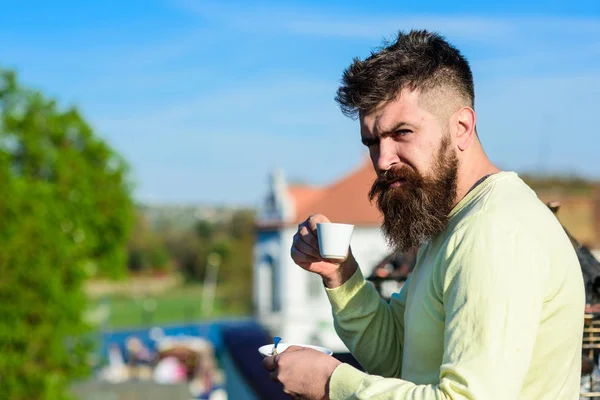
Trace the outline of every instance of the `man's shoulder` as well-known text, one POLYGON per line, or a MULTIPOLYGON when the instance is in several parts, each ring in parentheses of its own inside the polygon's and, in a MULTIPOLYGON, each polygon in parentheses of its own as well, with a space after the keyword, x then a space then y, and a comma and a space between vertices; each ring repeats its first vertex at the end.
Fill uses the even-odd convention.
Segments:
POLYGON ((502 172, 491 178, 490 182, 463 206, 461 210, 453 216, 446 233, 450 234, 471 229, 485 229, 489 224, 499 228, 503 227, 512 228, 521 227, 526 228, 533 223, 537 223, 541 220, 553 221, 557 219, 537 196, 533 190, 513 172, 502 172))
POLYGON ((547 261, 551 259, 573 260, 574 249, 560 222, 552 212, 523 181, 514 174, 499 180, 488 186, 471 205, 454 218, 453 222, 437 240, 435 251, 447 261, 457 254, 464 253, 470 254, 475 249, 483 249, 486 254, 496 257, 531 257, 534 253, 537 262, 547 261))

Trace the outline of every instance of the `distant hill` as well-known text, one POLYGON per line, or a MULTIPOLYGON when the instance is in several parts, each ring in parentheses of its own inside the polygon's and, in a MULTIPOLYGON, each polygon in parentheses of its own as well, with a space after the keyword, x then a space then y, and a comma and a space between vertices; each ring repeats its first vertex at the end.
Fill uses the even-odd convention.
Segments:
POLYGON ((600 182, 586 178, 577 176, 558 176, 556 175, 544 176, 529 174, 520 174, 520 177, 537 192, 557 192, 576 195, 591 195, 594 189, 600 182))
POLYGON ((520 174, 521 178, 534 190, 543 202, 557 201, 561 203, 561 207, 558 213, 559 220, 580 242, 594 248, 600 248, 600 183, 590 179, 574 176, 540 176, 524 174, 520 174))
POLYGON ((230 220, 236 210, 241 209, 237 207, 207 205, 197 204, 138 204, 137 208, 144 216, 153 228, 158 229, 162 227, 168 227, 176 229, 186 229, 192 227, 199 221, 203 220, 211 222, 224 222, 230 220))

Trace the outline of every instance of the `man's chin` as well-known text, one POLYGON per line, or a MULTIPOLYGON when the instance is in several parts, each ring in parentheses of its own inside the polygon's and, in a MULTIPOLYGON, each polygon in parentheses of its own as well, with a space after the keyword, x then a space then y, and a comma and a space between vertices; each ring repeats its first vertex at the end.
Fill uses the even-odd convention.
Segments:
POLYGON ((402 212, 384 213, 384 221, 382 227, 383 233, 389 245, 399 251, 407 251, 419 246, 424 242, 436 236, 444 230, 447 226, 447 219, 439 215, 423 214, 418 212, 418 206, 415 210, 408 207, 402 212))

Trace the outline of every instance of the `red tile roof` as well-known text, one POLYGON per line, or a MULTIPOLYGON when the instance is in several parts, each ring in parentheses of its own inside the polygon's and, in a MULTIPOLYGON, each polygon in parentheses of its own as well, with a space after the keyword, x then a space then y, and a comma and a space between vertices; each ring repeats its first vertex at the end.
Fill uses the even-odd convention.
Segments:
POLYGON ((316 213, 324 214, 333 222, 349 223, 357 225, 381 225, 381 214, 374 204, 370 203, 367 196, 372 183, 376 175, 370 160, 366 159, 358 168, 340 180, 326 187, 318 188, 303 186, 289 186, 289 193, 296 205, 296 224, 302 222, 310 215, 316 213))
POLYGON ((290 185, 288 188, 288 192, 290 196, 294 201, 296 205, 296 213, 299 204, 309 204, 315 201, 323 195, 325 191, 323 188, 307 186, 303 185, 290 185))

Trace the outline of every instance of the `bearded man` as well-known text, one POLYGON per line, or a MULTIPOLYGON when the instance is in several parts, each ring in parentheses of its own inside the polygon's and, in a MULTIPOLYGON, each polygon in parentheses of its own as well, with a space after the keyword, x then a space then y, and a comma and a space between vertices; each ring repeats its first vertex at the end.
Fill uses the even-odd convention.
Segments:
MULTIPOLYGON (((345 72, 336 99, 346 115, 359 118, 362 141, 368 148, 377 176, 369 195, 383 214, 383 230, 390 244, 401 252, 419 246, 415 268, 402 289, 387 304, 365 280, 350 250, 344 261, 326 260, 319 256, 316 223, 329 221, 325 215, 313 215, 300 225, 290 253, 297 265, 322 277, 333 312, 336 331, 367 373, 313 350, 296 347, 264 360, 264 366, 295 399, 500 399, 575 399, 579 398, 583 320, 585 301, 582 273, 574 249, 557 219, 515 172, 499 170, 486 155, 477 134, 472 73, 466 58, 440 35, 424 31, 400 32, 395 40, 363 60, 356 60, 345 72)), ((507 115, 507 129, 518 129, 507 115)))

